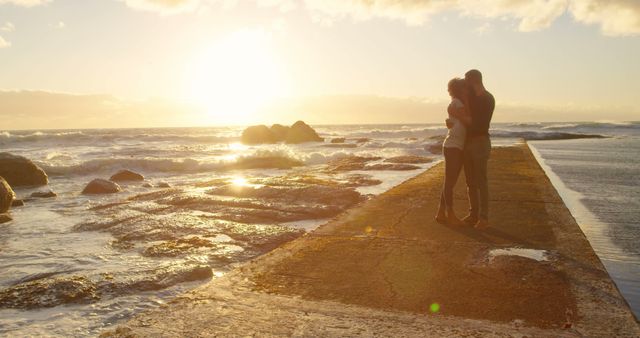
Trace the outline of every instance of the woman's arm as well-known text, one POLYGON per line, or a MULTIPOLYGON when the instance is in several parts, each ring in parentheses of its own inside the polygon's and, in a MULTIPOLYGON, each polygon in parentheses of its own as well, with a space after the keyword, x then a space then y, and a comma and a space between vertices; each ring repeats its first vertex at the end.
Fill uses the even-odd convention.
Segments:
POLYGON ((448 109, 448 113, 452 116, 458 118, 463 124, 467 126, 471 124, 471 118, 470 114, 467 109, 466 106, 456 108, 451 105, 450 105, 448 109))

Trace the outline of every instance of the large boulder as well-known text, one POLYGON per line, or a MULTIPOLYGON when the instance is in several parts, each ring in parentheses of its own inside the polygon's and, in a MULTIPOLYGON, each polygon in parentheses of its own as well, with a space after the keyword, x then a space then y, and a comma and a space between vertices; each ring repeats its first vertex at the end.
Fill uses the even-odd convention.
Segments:
POLYGON ((116 183, 107 180, 101 179, 94 179, 83 189, 82 194, 108 194, 120 192, 121 190, 120 186, 116 183))
POLYGON ((11 187, 4 178, 0 177, 0 213, 4 213, 8 211, 11 206, 13 201, 15 197, 15 194, 11 187))
POLYGON ((241 136, 241 142, 245 144, 255 144, 276 143, 277 140, 275 135, 271 129, 264 125, 258 125, 254 126, 250 126, 244 130, 241 136))
POLYGON ((112 181, 116 182, 127 181, 142 181, 144 180, 144 176, 129 170, 124 169, 126 170, 121 170, 115 174, 111 176, 109 180, 112 181))
POLYGON ((277 142, 281 142, 285 140, 290 130, 290 127, 281 125, 282 124, 275 124, 270 127, 270 129, 274 136, 277 142))
POLYGON ((298 121, 290 127, 289 132, 286 137, 285 142, 289 144, 295 144, 309 142, 322 142, 325 140, 319 136, 314 129, 302 121, 298 121))
POLYGON ((4 152, 5 153, 0 153, 0 174, 12 187, 23 186, 39 186, 48 184, 48 178, 45 172, 31 161, 25 157, 4 152))

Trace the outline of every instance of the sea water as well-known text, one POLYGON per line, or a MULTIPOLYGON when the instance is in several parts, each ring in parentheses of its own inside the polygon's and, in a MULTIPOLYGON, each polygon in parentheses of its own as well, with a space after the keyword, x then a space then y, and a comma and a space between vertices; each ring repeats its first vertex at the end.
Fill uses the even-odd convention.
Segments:
MULTIPOLYGON (((66 284, 59 282, 73 280, 88 292, 77 300, 50 304, 51 294, 34 292, 32 306, 0 309, 0 335, 28 335, 73 336, 94 335, 129 318, 135 313, 161 305, 172 297, 222 275, 234 266, 268 251, 314 228, 341 211, 340 202, 351 204, 379 193, 429 168, 442 158, 431 153, 446 132, 444 125, 426 125, 374 125, 314 126, 326 142, 319 143, 246 146, 239 143, 241 127, 92 130, 0 131, 0 150, 30 158, 48 173, 51 182, 48 187, 15 189, 19 198, 28 198, 32 192, 50 189, 58 194, 57 198, 28 200, 24 206, 11 209, 13 221, 0 225, 0 290, 41 283, 50 290, 63 292, 66 284), (402 155, 430 156, 434 161, 416 164, 413 170, 358 170, 347 172, 334 172, 328 169, 333 161, 353 156, 374 157, 368 164, 384 163, 385 159, 402 155), (92 178, 107 178, 120 169, 129 169, 143 174, 149 184, 135 183, 123 184, 124 192, 106 196, 86 196, 79 193, 92 178), (237 169, 235 163, 265 163, 294 160, 301 165, 288 169, 254 166, 250 169, 237 169), (304 203, 273 208, 272 201, 287 201, 290 196, 304 196, 304 203), (344 144, 330 143, 331 138, 347 138, 344 144), (212 269, 212 276, 203 273, 202 266, 212 269), (167 183, 172 188, 160 188, 160 183, 167 183)), ((629 302, 638 310, 638 195, 638 139, 640 124, 632 123, 542 124, 494 124, 492 131, 494 144, 510 144, 521 138, 556 141, 533 142, 542 159, 566 189, 580 193, 569 205, 590 240, 629 302), (571 206, 574 202, 589 211, 589 218, 580 219, 581 209, 571 206)))

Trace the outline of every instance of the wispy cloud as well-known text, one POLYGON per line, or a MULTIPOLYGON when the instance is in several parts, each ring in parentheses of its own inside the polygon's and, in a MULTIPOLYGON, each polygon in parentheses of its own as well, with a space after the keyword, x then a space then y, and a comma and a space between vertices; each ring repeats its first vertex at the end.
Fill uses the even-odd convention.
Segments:
MULTIPOLYGON (((258 5, 277 7, 281 10, 291 10, 295 8, 305 8, 315 20, 322 23, 330 23, 338 20, 347 19, 361 21, 379 18, 402 21, 410 25, 422 25, 429 21, 432 16, 446 12, 458 13, 461 15, 486 19, 515 20, 519 31, 528 32, 541 30, 550 27, 561 15, 570 14, 576 22, 589 25, 598 25, 604 35, 615 36, 636 35, 640 34, 640 1, 636 0, 251 0, 258 5)), ((214 5, 228 7, 237 4, 241 0, 116 0, 123 2, 130 8, 168 15, 194 11, 214 5)), ((25 6, 33 6, 47 3, 53 0, 0 0, 0 4, 11 4, 25 6)))
POLYGON ((164 15, 168 15, 186 12, 191 12, 199 8, 200 5, 206 1, 196 0, 120 0, 125 2, 128 7, 138 10, 150 11, 159 13, 164 15))
POLYGON ((13 4, 13 5, 29 7, 40 5, 51 2, 53 0, 0 0, 0 5, 5 4, 13 4))
POLYGON ((7 41, 2 37, 0 35, 0 49, 10 47, 11 45, 11 43, 7 41))
POLYGON ((8 32, 12 32, 15 30, 15 26, 14 24, 10 22, 7 22, 1 26, 0 27, 0 31, 8 32))
POLYGON ((582 0, 580 1, 572 1, 570 8, 572 14, 576 21, 588 24, 594 24, 599 25, 603 34, 610 36, 615 36, 636 35, 640 34, 640 1, 634 0, 582 0))

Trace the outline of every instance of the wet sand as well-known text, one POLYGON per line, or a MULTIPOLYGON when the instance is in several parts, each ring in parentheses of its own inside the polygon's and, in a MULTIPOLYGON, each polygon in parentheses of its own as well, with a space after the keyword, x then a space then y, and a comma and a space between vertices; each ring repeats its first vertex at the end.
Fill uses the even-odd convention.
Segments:
MULTIPOLYGON (((433 220, 439 200, 443 171, 442 164, 341 215, 312 232, 248 263, 198 289, 183 295, 159 309, 138 315, 126 324, 103 335, 108 336, 376 336, 580 337, 640 336, 638 323, 571 215, 526 145, 494 149, 490 163, 491 228, 483 233, 470 228, 440 225, 433 220), (491 256, 491 250, 513 247, 546 250, 546 260, 541 261, 517 256, 491 256)), ((463 176, 456 189, 456 208, 460 216, 465 214, 466 204, 464 180, 463 176)))

